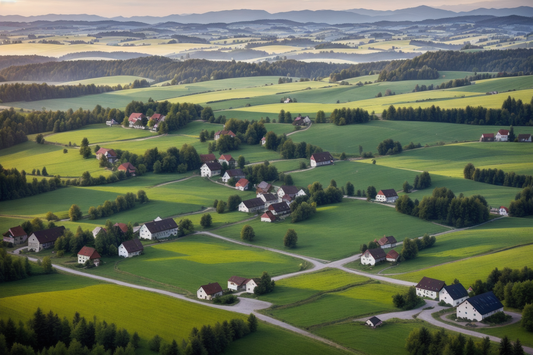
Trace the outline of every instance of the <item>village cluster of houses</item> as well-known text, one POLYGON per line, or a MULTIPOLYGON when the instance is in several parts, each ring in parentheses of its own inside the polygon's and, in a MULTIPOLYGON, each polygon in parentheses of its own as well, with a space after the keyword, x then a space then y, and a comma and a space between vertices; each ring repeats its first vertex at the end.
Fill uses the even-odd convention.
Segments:
MULTIPOLYGON (((496 134, 492 133, 486 133, 482 134, 479 141, 482 142, 504 142, 508 141, 509 137, 509 130, 504 129, 500 129, 496 134)), ((532 142, 532 138, 531 134, 519 134, 517 137, 518 142, 532 142)))
POLYGON ((384 236, 381 238, 373 241, 379 245, 379 248, 367 249, 361 256, 360 260, 362 265, 368 265, 373 266, 378 263, 386 261, 389 262, 394 263, 398 262, 399 257, 399 253, 393 249, 386 253, 383 249, 393 248, 397 245, 397 241, 394 236, 384 236))
MULTIPOLYGON (((114 164, 118 158, 117 154, 116 153, 113 149, 104 148, 100 148, 96 153, 96 157, 99 161, 100 160, 105 156, 108 162, 112 164, 114 164)), ((136 171, 137 169, 131 163, 127 162, 120 164, 120 166, 116 169, 119 171, 123 171, 128 173, 132 176, 136 176, 136 171)))
MULTIPOLYGON (((260 278, 246 278, 237 276, 233 276, 229 278, 227 287, 229 291, 239 292, 243 291, 247 293, 253 294, 255 289, 260 283, 260 278)), ((197 298, 201 299, 210 300, 223 295, 223 290, 219 283, 215 282, 216 283, 210 283, 206 285, 202 285, 197 291, 197 298)))
POLYGON ((273 222, 290 214, 290 205, 297 197, 307 195, 303 189, 293 186, 281 186, 276 193, 271 193, 272 185, 263 181, 257 185, 256 194, 256 198, 243 201, 239 204, 238 209, 240 212, 251 213, 255 213, 264 212, 261 217, 261 222, 273 222))

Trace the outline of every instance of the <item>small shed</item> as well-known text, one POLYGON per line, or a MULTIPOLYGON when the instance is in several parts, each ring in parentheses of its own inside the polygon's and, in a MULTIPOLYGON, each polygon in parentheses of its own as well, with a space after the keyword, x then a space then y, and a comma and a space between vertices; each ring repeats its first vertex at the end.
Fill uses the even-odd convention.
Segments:
POLYGON ((375 328, 382 325, 384 323, 377 317, 375 316, 367 320, 365 324, 370 327, 375 328))

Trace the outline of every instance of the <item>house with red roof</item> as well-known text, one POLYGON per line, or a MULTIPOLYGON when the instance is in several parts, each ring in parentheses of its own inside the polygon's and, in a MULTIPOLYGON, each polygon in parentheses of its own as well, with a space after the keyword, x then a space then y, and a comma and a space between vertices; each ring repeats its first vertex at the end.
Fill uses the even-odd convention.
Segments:
POLYGON ((495 140, 494 134, 493 133, 489 133, 487 134, 482 134, 480 140, 478 141, 483 142, 494 142, 495 140))
POLYGON ((227 135, 233 138, 236 136, 235 133, 230 130, 220 130, 222 131, 217 131, 214 136, 214 140, 216 141, 217 140, 222 136, 227 135))
POLYGON ((27 234, 21 226, 20 225, 15 227, 10 228, 7 232, 3 234, 3 241, 15 245, 25 243, 28 237, 27 234))
POLYGON ((392 236, 384 236, 378 240, 374 240, 375 242, 379 244, 381 248, 392 248, 396 246, 397 242, 397 240, 392 236))
POLYGON ((128 232, 128 228, 127 224, 123 223, 116 223, 115 222, 114 227, 118 227, 118 228, 121 232, 125 234, 126 233, 128 232))
POLYGON ((96 152, 96 158, 99 160, 101 160, 104 155, 110 163, 114 163, 118 158, 116 153, 113 149, 101 148, 96 152))
POLYGON ((222 165, 224 163, 225 163, 229 166, 227 167, 232 167, 235 165, 235 161, 233 157, 229 154, 222 154, 218 160, 218 163, 222 165))
POLYGON ((84 246, 78 253, 78 263, 80 264, 84 264, 89 260, 93 261, 94 265, 97 266, 99 265, 101 256, 99 254, 94 248, 86 246, 84 246))
POLYGON ((385 190, 380 190, 377 194, 375 200, 379 202, 394 203, 399 198, 395 190, 393 189, 383 189, 385 190))
POLYGON ((117 169, 119 171, 123 171, 130 174, 131 176, 135 176, 136 172, 136 168, 130 163, 128 162, 124 162, 126 163, 122 163, 117 169))
POLYGON ((276 220, 276 216, 270 211, 266 211, 261 217, 261 222, 269 222, 269 223, 277 221, 276 220))
POLYGON ((214 154, 202 154, 201 153, 200 158, 202 164, 207 163, 212 163, 217 162, 217 160, 214 154))
POLYGON ((497 133, 495 137, 495 140, 498 141, 508 141, 509 131, 510 130, 500 129, 497 133))
POLYGON ((261 141, 261 145, 265 145, 266 143, 266 137, 262 137, 261 141))
POLYGON ((393 249, 389 251, 386 256, 386 261, 391 262, 397 262, 399 258, 399 253, 393 249))
POLYGON ((129 125, 131 127, 136 128, 140 128, 144 129, 144 127, 142 124, 142 120, 147 117, 142 113, 131 113, 128 119, 129 125))
POLYGON ((500 206, 499 211, 499 215, 504 216, 508 216, 509 214, 509 209, 504 206, 500 206))
POLYGON ((212 299, 223 295, 223 291, 220 285, 216 282, 214 283, 210 283, 206 285, 203 285, 198 289, 197 294, 197 298, 202 299, 208 300, 212 300, 212 299))
POLYGON ((242 178, 236 183, 235 188, 241 191, 243 191, 247 190, 249 186, 249 182, 247 179, 243 178, 242 178))

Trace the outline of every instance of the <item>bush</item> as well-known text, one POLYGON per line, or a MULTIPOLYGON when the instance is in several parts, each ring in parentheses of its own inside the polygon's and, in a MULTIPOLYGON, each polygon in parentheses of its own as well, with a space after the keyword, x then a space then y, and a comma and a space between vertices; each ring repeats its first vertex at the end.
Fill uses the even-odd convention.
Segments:
POLYGON ((215 304, 232 304, 236 302, 238 298, 234 295, 229 294, 224 296, 218 297, 215 298, 214 301, 215 304))
POLYGON ((482 323, 496 324, 500 324, 505 322, 511 319, 512 318, 510 315, 506 315, 504 312, 500 311, 482 320, 482 323))

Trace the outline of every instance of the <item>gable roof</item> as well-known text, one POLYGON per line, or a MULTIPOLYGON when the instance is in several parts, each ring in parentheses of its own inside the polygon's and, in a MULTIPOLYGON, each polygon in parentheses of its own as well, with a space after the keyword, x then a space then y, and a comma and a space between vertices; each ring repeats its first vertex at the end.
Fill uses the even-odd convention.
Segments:
POLYGON ((482 134, 482 137, 487 138, 494 138, 494 133, 490 133, 486 134, 482 134))
POLYGON ((372 323, 374 326, 381 322, 381 321, 378 317, 374 316, 371 318, 367 320, 372 323))
POLYGON ((503 304, 500 301, 494 294, 492 291, 489 291, 480 295, 474 296, 464 301, 470 303, 473 307, 477 311, 482 315, 492 312, 498 309, 503 308, 503 304))
POLYGON ((132 122, 134 122, 140 119, 143 119, 141 118, 145 115, 142 113, 131 113, 128 120, 132 122))
POLYGON ((262 199, 258 198, 254 198, 252 199, 251 199, 243 201, 242 202, 248 209, 253 208, 261 206, 264 206, 264 202, 262 199))
POLYGON ((247 179, 243 178, 241 178, 236 184, 237 187, 246 187, 249 183, 249 181, 247 179))
POLYGON ((264 213, 261 217, 262 218, 267 218, 271 220, 272 221, 274 221, 276 218, 277 217, 273 215, 271 211, 268 211, 264 213))
POLYGON ((117 156, 115 151, 113 149, 101 148, 95 153, 98 154, 104 154, 108 153, 111 156, 117 156))
POLYGON ((311 155, 311 159, 316 161, 317 162, 321 162, 330 161, 334 160, 332 156, 329 152, 321 152, 319 153, 315 153, 311 155))
POLYGON ((505 206, 501 206, 500 209, 500 210, 503 209, 508 213, 509 213, 508 207, 507 209, 505 206))
POLYGON ((290 186, 284 185, 280 187, 280 191, 281 189, 285 194, 290 195, 295 195, 298 193, 299 189, 295 186, 290 186))
POLYGON ((245 176, 244 172, 240 169, 230 169, 226 171, 226 175, 227 173, 229 177, 245 176))
POLYGON ((233 133, 230 129, 229 131, 225 130, 222 130, 217 132, 214 134, 219 136, 224 135, 228 135, 232 137, 235 137, 236 136, 235 133, 233 133))
POLYGON ((497 132, 501 135, 509 135, 509 130, 501 129, 497 132))
POLYGON ((155 120, 159 120, 163 117, 165 117, 162 114, 158 113, 154 113, 150 118, 150 120, 155 119, 155 120))
POLYGON ((97 227, 94 228, 92 232, 94 236, 95 232, 96 234, 97 235, 101 232, 107 233, 107 230, 106 232, 105 228, 97 226, 97 227))
POLYGON ((531 136, 531 134, 519 134, 518 137, 519 142, 521 140, 529 140, 531 136))
POLYGON ((265 192, 267 192, 271 189, 272 185, 264 181, 263 181, 256 185, 257 190, 261 190, 265 192))
POLYGON ((63 235, 65 228, 64 226, 59 226, 61 227, 57 227, 50 229, 38 231, 33 233, 37 239, 40 244, 43 244, 53 242, 59 237, 63 235))
POLYGON ((278 200, 278 196, 270 193, 265 193, 263 194, 262 195, 265 202, 276 201, 278 200))
POLYGON ((122 244, 128 253, 132 253, 144 250, 144 248, 140 240, 138 239, 131 239, 133 240, 128 240, 123 242, 122 244))
POLYGON ((430 291, 440 292, 441 289, 445 286, 445 282, 443 281, 430 278, 426 277, 423 277, 421 281, 416 285, 416 288, 418 288, 430 291))
POLYGON ((397 240, 392 236, 384 236, 377 241, 380 246, 382 246, 388 244, 393 244, 397 243, 397 240))
POLYGON ((394 250, 391 250, 387 253, 386 258, 397 259, 399 257, 399 253, 393 249, 394 250))
POLYGON ((455 300, 468 296, 468 293, 462 284, 458 283, 460 284, 455 284, 448 286, 444 286, 444 288, 451 297, 454 301, 455 300))
POLYGON ((145 223, 145 225, 150 232, 153 233, 157 233, 159 232, 168 230, 178 228, 178 227, 175 221, 171 218, 166 218, 168 219, 163 219, 159 221, 154 221, 145 223))
POLYGON ((219 159, 219 160, 223 160, 228 161, 234 160, 230 154, 222 154, 219 159))
POLYGON ((92 247, 84 246, 78 253, 78 255, 87 256, 91 259, 100 259, 101 257, 97 251, 93 248, 92 247))
POLYGON ((214 283, 210 283, 207 285, 203 285, 199 288, 202 288, 207 295, 213 295, 215 294, 223 291, 220 285, 216 282, 214 283))
POLYGON ((136 169, 131 163, 127 162, 126 163, 122 163, 117 169, 118 170, 124 170, 129 171, 127 170, 132 170, 136 171, 136 169))
POLYGON ((379 248, 374 248, 376 249, 367 249, 365 252, 365 254, 368 258, 368 255, 372 255, 372 257, 376 260, 381 259, 385 259, 386 257, 386 255, 383 249, 379 248))
POLYGON ((286 202, 278 202, 280 203, 275 203, 270 205, 269 208, 269 210, 273 210, 277 213, 290 211, 290 208, 286 202))
POLYGON ((237 276, 231 276, 228 281, 237 284, 239 286, 241 286, 245 284, 248 279, 249 278, 245 278, 237 276))
POLYGON ((115 223, 114 226, 120 228, 120 230, 124 233, 126 233, 128 230, 128 226, 124 223, 115 223))
POLYGON ((200 159, 202 163, 204 163, 212 161, 216 161, 216 158, 214 154, 202 154, 204 155, 200 155, 200 159))
POLYGON ((253 281, 256 285, 259 285, 260 283, 260 278, 252 278, 248 279, 245 283, 247 284, 253 281))
POLYGON ((10 228, 7 232, 3 234, 3 236, 7 236, 10 235, 14 237, 18 237, 22 236, 27 235, 23 228, 19 225, 20 226, 10 228))
POLYGON ((204 163, 205 166, 211 171, 223 170, 222 169, 222 167, 220 163, 216 162, 211 162, 213 163, 204 163))
POLYGON ((376 194, 379 195, 383 195, 388 198, 391 197, 396 197, 398 196, 395 190, 393 189, 383 189, 385 190, 381 190, 376 194))

